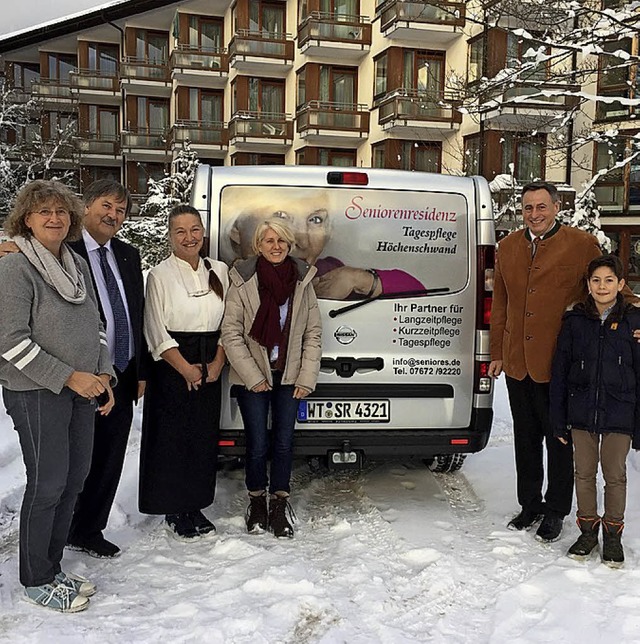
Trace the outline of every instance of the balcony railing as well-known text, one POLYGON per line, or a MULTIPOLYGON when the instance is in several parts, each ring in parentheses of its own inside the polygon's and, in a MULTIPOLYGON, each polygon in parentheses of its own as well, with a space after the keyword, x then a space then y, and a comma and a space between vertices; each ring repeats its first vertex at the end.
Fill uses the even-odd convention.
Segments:
POLYGON ((117 72, 110 71, 104 72, 100 70, 82 69, 78 69, 70 74, 70 83, 72 90, 86 89, 95 90, 101 90, 115 93, 119 91, 119 87, 118 82, 119 78, 117 72))
POLYGON ((364 133, 369 131, 369 112, 366 105, 328 102, 314 100, 306 103, 300 108, 297 114, 297 129, 299 133, 309 129, 315 129, 345 131, 364 133))
POLYGON ((197 145, 209 145, 228 146, 228 132, 223 122, 194 121, 182 120, 177 120, 173 126, 171 132, 171 142, 181 144, 187 142, 197 145))
POLYGON ((15 87, 11 88, 9 93, 7 96, 7 101, 12 104, 23 104, 27 103, 31 100, 32 96, 32 92, 31 88, 15 87))
POLYGON ((577 105, 580 99, 577 95, 571 95, 580 91, 580 86, 563 83, 557 83, 546 81, 526 80, 505 88, 501 87, 487 91, 481 98, 483 112, 505 107, 542 110, 568 110, 577 105))
POLYGON ((178 44, 171 54, 171 59, 170 64, 172 69, 180 68, 181 69, 228 72, 229 67, 228 62, 229 56, 226 49, 222 48, 214 49, 202 49, 184 44, 178 44))
POLYGON ((84 154, 101 155, 116 156, 120 154, 120 143, 118 134, 110 135, 103 135, 94 132, 84 131, 78 133, 74 139, 74 143, 77 150, 84 154))
POLYGON ((121 78, 126 79, 132 79, 158 81, 165 82, 169 82, 169 70, 166 61, 158 61, 128 56, 121 61, 120 72, 121 78))
POLYGON ((164 152, 166 148, 166 140, 167 130, 158 128, 140 129, 130 129, 121 133, 121 142, 123 148, 134 148, 153 149, 164 152))
POLYGON ((362 16, 337 14, 321 12, 312 12, 300 25, 298 29, 298 47, 302 47, 308 40, 339 42, 367 46, 371 46, 371 25, 369 19, 362 16))
POLYGON ((459 124, 462 120, 462 114, 457 108, 462 104, 460 100, 442 93, 427 93, 412 89, 400 88, 384 96, 379 102, 379 124, 397 119, 421 121, 436 121, 459 124))
POLYGON ((251 137, 269 139, 293 140, 293 123, 286 113, 273 113, 253 111, 238 111, 233 115, 229 125, 229 139, 240 137, 244 138, 251 137))
POLYGON ((285 34, 278 32, 254 31, 239 29, 229 44, 229 53, 230 57, 238 56, 247 56, 271 58, 283 60, 293 60, 294 44, 290 34, 285 34))
POLYGON ((399 22, 421 23, 463 27, 465 23, 465 2, 461 0, 389 0, 385 2, 379 3, 376 12, 380 16, 381 24, 381 30, 384 31, 399 22))
POLYGON ((41 79, 31 84, 32 96, 43 99, 64 99, 71 100, 71 95, 70 84, 68 80, 64 81, 57 79, 49 79, 41 78, 41 79))

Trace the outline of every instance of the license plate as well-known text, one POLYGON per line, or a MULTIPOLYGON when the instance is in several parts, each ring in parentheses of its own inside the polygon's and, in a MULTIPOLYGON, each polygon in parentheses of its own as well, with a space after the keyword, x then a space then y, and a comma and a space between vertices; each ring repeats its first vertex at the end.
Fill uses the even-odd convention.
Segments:
POLYGON ((321 423, 377 423, 390 421, 390 400, 345 400, 335 401, 310 399, 312 400, 300 400, 297 417, 298 422, 321 423))

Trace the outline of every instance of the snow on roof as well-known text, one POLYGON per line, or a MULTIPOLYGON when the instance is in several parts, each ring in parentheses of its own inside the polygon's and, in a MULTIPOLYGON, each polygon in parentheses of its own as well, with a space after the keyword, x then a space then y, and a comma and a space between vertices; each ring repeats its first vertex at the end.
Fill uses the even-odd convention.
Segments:
POLYGON ((98 6, 79 11, 68 15, 12 32, 0 36, 0 42, 25 34, 42 29, 71 20, 103 11, 105 9, 118 5, 127 4, 133 0, 113 0, 110 2, 106 2, 98 6))

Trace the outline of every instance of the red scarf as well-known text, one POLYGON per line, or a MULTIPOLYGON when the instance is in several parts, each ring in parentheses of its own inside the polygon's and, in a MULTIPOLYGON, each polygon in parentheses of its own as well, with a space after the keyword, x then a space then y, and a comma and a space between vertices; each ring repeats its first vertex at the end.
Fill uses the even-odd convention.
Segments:
POLYGON ((260 305, 249 335, 267 349, 270 353, 276 345, 280 347, 283 339, 283 330, 280 324, 280 313, 279 309, 293 294, 297 280, 297 272, 295 262, 288 256, 282 263, 277 265, 266 260, 263 256, 259 256, 257 263, 257 271, 260 305))

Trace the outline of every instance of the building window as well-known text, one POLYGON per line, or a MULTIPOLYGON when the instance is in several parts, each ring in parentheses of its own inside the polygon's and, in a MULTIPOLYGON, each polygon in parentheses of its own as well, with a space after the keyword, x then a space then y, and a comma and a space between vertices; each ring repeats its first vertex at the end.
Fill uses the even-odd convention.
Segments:
POLYGON ((145 131, 152 133, 164 132, 168 128, 169 120, 169 105, 167 100, 147 97, 137 97, 137 126, 138 132, 145 131))
POLYGON ((357 162, 357 154, 355 150, 351 150, 332 148, 324 148, 306 147, 296 151, 296 165, 319 165, 326 166, 355 167, 357 162))
POLYGON ((306 103, 306 65, 297 74, 297 90, 296 107, 299 108, 306 103))
POLYGON ((47 69, 48 79, 53 80, 57 80, 67 83, 69 80, 69 74, 74 71, 77 65, 77 59, 75 55, 71 55, 55 53, 49 53, 47 56, 47 69))
POLYGON ((8 78, 12 78, 12 87, 16 89, 21 89, 30 90, 32 83, 38 81, 40 78, 40 69, 37 64, 23 63, 15 62, 11 64, 13 68, 13 74, 8 78))
POLYGON ((444 76, 445 56, 444 52, 437 52, 415 51, 410 50, 404 52, 403 61, 403 87, 409 89, 415 90, 419 93, 438 97, 442 95, 444 84, 444 76))
POLYGON ((224 33, 222 20, 218 20, 200 16, 189 15, 188 22, 188 43, 191 48, 201 51, 211 51, 215 52, 223 47, 223 37, 224 33))
POLYGON ((385 53, 374 60, 374 76, 375 80, 374 95, 374 100, 381 97, 388 92, 388 55, 385 53))
POLYGON ((484 35, 481 35, 470 41, 468 47, 468 57, 467 82, 470 84, 480 81, 485 74, 484 69, 484 35))
POLYGON ((249 99, 248 110, 253 111, 276 114, 281 114, 285 112, 285 86, 284 81, 268 80, 253 77, 249 79, 249 99))
POLYGON ((286 32, 285 20, 286 16, 286 3, 267 2, 260 0, 251 0, 248 2, 249 8, 249 30, 252 32, 260 33, 265 37, 282 38, 286 32))
MULTIPOLYGON (((604 211, 622 211, 626 208, 625 189, 625 166, 615 167, 625 159, 626 153, 624 140, 610 143, 597 143, 595 147, 595 158, 594 165, 595 173, 606 171, 596 180, 595 193, 599 207, 604 211)), ((634 200, 638 201, 638 193, 637 184, 634 186, 634 200)), ((637 164, 634 174, 637 179, 638 168, 637 164)))
POLYGON ((90 43, 88 46, 88 69, 92 71, 98 71, 105 75, 116 76, 118 71, 119 51, 119 47, 116 45, 103 44, 95 43, 97 44, 90 43))
POLYGON ((466 176, 473 176, 481 174, 480 156, 481 150, 481 139, 480 135, 470 136, 464 138, 464 149, 463 168, 466 176))
POLYGON ((436 173, 440 173, 441 165, 441 144, 437 142, 416 142, 389 139, 372 147, 372 166, 378 168, 402 169, 436 173))
MULTIPOLYGON (((598 90, 598 95, 610 97, 633 98, 637 92, 630 84, 631 66, 618 56, 603 54, 599 57, 598 90)), ((598 101, 596 105, 596 118, 600 120, 628 118, 634 112, 634 108, 623 104, 619 101, 608 102, 598 101)), ((603 49, 612 53, 619 51, 631 55, 632 49, 632 42, 630 38, 604 43, 603 49)))
POLYGON ((127 165, 127 186, 130 192, 134 195, 144 195, 148 193, 148 184, 150 178, 156 181, 162 179, 166 176, 165 165, 161 163, 141 163, 129 162, 127 165))
POLYGON ((208 91, 203 89, 189 88, 189 114, 187 120, 212 123, 217 123, 222 122, 223 108, 223 92, 208 91))
POLYGON ((157 32, 141 29, 135 29, 135 57, 139 60, 154 64, 165 64, 168 58, 168 35, 163 32, 157 32))
POLYGON ((285 159, 284 155, 275 154, 241 153, 232 154, 232 165, 236 166, 239 165, 285 165, 285 159))
POLYGON ((95 105, 88 105, 88 126, 87 131, 92 134, 95 134, 97 139, 110 140, 116 140, 118 136, 119 126, 119 110, 115 108, 106 107, 95 105))
POLYGON ((546 146, 546 135, 539 135, 535 136, 528 133, 502 133, 502 174, 513 174, 516 180, 526 183, 536 179, 543 179, 545 174, 544 159, 544 150, 546 146))

